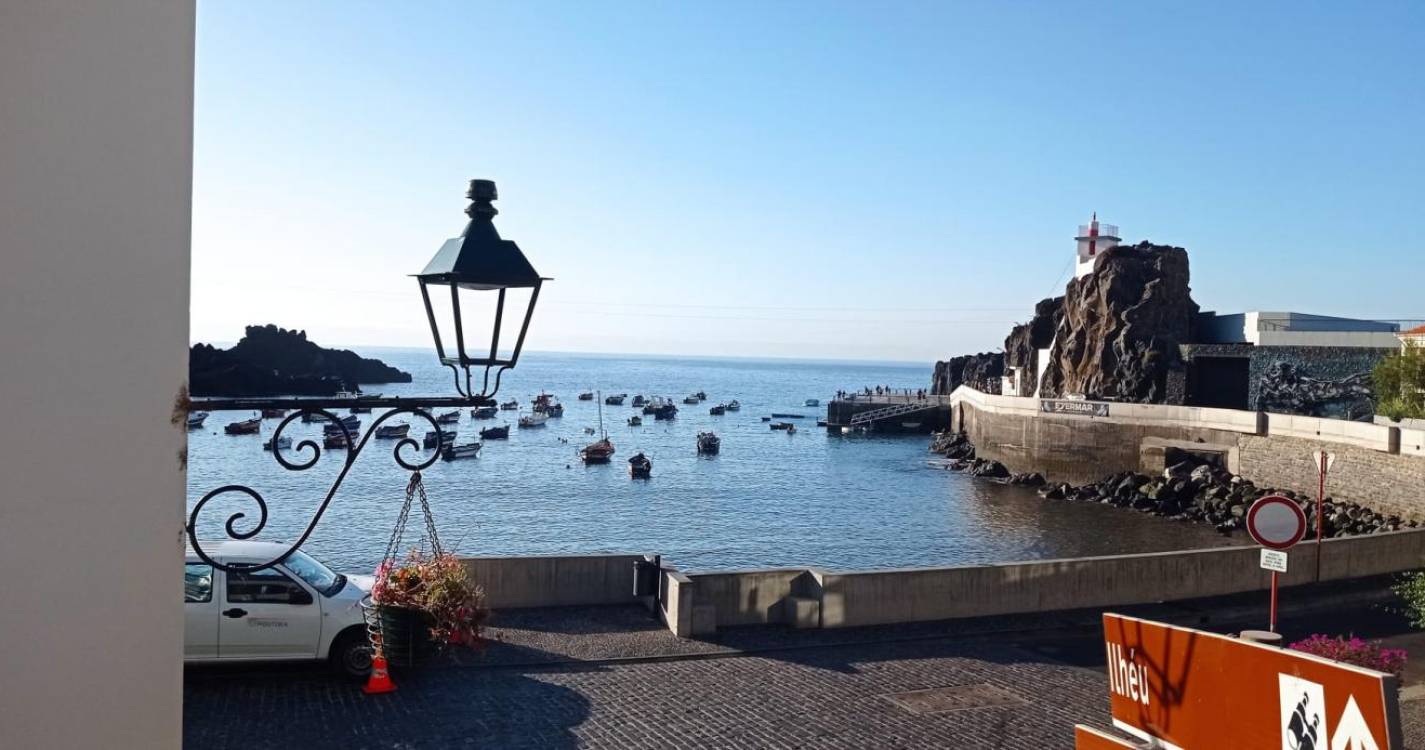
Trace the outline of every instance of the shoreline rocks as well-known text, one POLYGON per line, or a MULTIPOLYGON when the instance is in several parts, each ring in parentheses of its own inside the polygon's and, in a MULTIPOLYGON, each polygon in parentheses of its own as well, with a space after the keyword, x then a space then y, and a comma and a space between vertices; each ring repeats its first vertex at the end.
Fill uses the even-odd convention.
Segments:
MULTIPOLYGON (((1062 482, 1050 482, 1039 472, 1014 474, 999 462, 975 456, 974 447, 963 434, 936 434, 930 450, 950 459, 945 468, 1009 485, 1036 487, 1039 497, 1052 501, 1099 503, 1164 517, 1171 520, 1208 523, 1225 535, 1245 531, 1245 515, 1252 503, 1266 495, 1282 495, 1299 503, 1308 518, 1308 529, 1316 529, 1316 498, 1288 489, 1259 487, 1251 480, 1190 456, 1166 468, 1159 477, 1136 472, 1119 472, 1092 483, 1077 486, 1062 482)), ((1383 515, 1361 505, 1326 497, 1323 504, 1324 534, 1327 538, 1385 532, 1420 526, 1393 515, 1383 515)))

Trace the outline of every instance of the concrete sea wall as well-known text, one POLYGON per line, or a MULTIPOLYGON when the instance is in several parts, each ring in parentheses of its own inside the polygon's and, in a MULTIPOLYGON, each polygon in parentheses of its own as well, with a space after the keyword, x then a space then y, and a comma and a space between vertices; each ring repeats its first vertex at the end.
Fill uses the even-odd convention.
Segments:
POLYGON ((1099 404, 1106 416, 1085 408, 1079 413, 1047 413, 1041 399, 989 395, 961 387, 952 397, 953 428, 967 433, 979 456, 999 461, 1015 472, 1039 471, 1053 480, 1084 484, 1117 472, 1161 470, 1166 447, 1222 455, 1225 467, 1259 484, 1316 493, 1317 477, 1311 454, 1321 449, 1337 455, 1328 479, 1327 495, 1408 519, 1425 520, 1425 430, 1342 420, 1214 408, 1114 403, 1099 404))

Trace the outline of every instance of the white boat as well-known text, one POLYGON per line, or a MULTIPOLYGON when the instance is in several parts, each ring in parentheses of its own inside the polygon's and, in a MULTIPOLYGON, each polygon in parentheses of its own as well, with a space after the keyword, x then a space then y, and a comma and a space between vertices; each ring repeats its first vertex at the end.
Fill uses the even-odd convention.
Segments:
MULTIPOLYGON (((292 444, 292 437, 284 435, 276 439, 276 448, 280 450, 290 449, 292 444)), ((272 451, 274 444, 272 438, 264 442, 263 447, 264 451, 272 451)))
POLYGON ((481 449, 482 445, 479 441, 461 445, 452 445, 444 449, 441 454, 443 459, 447 461, 451 461, 464 458, 472 458, 477 457, 481 449))
POLYGON ((738 400, 734 399, 726 404, 725 407, 726 411, 739 411, 742 406, 738 400))
POLYGON ((804 402, 804 406, 809 407, 814 407, 819 406, 819 399, 806 399, 804 402))
POLYGON ((188 415, 187 420, 187 427, 190 429, 202 428, 204 422, 209 415, 209 412, 197 412, 188 415))
POLYGON ((545 427, 549 418, 547 415, 540 413, 521 416, 518 421, 518 426, 522 428, 545 427))

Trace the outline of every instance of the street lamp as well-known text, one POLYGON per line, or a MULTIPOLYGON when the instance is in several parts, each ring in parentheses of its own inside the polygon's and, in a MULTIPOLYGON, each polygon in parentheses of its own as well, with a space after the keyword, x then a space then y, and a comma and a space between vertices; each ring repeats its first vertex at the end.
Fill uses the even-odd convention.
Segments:
POLYGON ((446 241, 421 273, 416 274, 440 362, 455 374, 456 389, 467 398, 488 398, 498 391, 502 372, 515 366, 524 342, 544 278, 537 273, 515 242, 501 238, 493 223, 498 211, 491 203, 498 198, 495 182, 476 178, 470 182, 467 197, 472 201, 466 212, 471 219, 462 235, 446 241), (493 309, 493 324, 487 353, 479 339, 471 341, 478 349, 467 349, 464 312, 473 308, 493 309), (506 354, 500 350, 501 331, 508 296, 518 298, 523 290, 528 290, 528 306, 520 311, 518 302, 511 303, 511 315, 523 314, 518 336, 506 354), (443 326, 432 304, 430 287, 449 287, 451 322, 443 326), (455 351, 447 355, 441 328, 448 326, 454 337, 455 351), (485 369, 479 394, 472 387, 472 367, 485 369), (494 388, 490 388, 490 369, 496 369, 494 388))

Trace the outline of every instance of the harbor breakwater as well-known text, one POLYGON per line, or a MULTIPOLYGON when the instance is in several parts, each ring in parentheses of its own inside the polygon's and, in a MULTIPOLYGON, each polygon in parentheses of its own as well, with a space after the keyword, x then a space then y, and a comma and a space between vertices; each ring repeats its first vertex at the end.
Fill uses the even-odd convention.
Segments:
POLYGON ((1318 479, 1314 455, 1318 450, 1334 454, 1325 492, 1341 504, 1360 506, 1384 517, 1425 523, 1425 430, 1338 420, 1225 409, 1084 401, 1062 401, 989 395, 962 386, 952 396, 952 430, 963 434, 975 446, 976 456, 1002 463, 1011 474, 1041 473, 1050 482, 1089 486, 1114 475, 1138 474, 1155 477, 1187 457, 1249 480, 1256 486, 1282 489, 1315 498, 1318 479))

